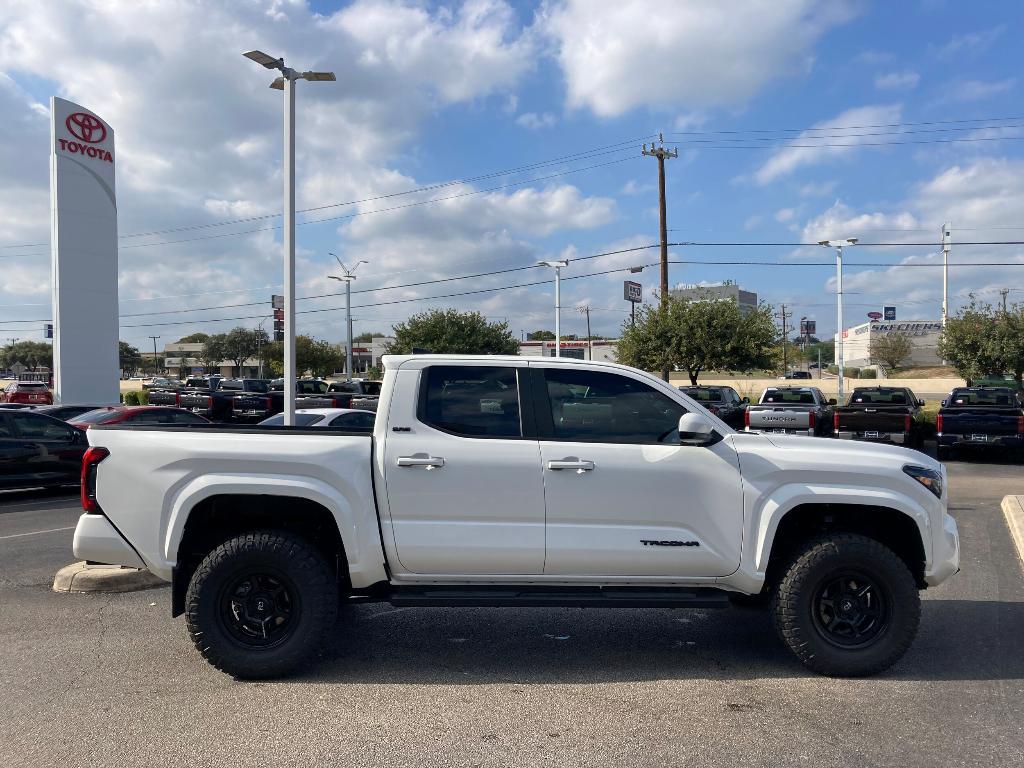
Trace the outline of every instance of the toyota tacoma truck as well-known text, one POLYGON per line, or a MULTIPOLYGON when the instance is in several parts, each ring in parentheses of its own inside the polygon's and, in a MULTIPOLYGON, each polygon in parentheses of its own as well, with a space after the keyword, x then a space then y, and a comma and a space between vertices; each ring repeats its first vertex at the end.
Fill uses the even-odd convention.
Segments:
POLYGON ((1012 449, 1024 449, 1024 409, 1019 395, 1014 389, 1007 387, 966 387, 955 389, 943 400, 936 420, 937 448, 940 458, 946 458, 951 450, 961 447, 976 447, 1012 449))
POLYGON ((749 406, 744 413, 745 431, 814 436, 824 436, 831 433, 833 426, 833 407, 836 403, 836 399, 827 399, 818 388, 806 386, 767 387, 756 405, 749 406))
POLYGON ((925 403, 917 398, 913 391, 904 387, 877 386, 854 389, 846 406, 837 407, 834 411, 833 436, 842 439, 882 441, 917 448, 923 446, 924 430, 921 410, 925 403))
POLYGON ((919 591, 949 579, 959 568, 958 526, 948 512, 944 466, 920 453, 894 446, 737 432, 674 387, 647 373, 610 363, 563 359, 426 355, 384 357, 385 375, 373 435, 322 428, 241 426, 93 428, 82 467, 82 508, 74 538, 75 556, 88 561, 146 568, 171 583, 172 615, 183 615, 195 648, 214 666, 241 679, 280 676, 298 667, 338 623, 339 605, 382 600, 397 606, 531 606, 719 608, 734 600, 767 602, 782 641, 803 664, 819 673, 841 676, 870 675, 894 664, 913 642, 921 615, 919 591))

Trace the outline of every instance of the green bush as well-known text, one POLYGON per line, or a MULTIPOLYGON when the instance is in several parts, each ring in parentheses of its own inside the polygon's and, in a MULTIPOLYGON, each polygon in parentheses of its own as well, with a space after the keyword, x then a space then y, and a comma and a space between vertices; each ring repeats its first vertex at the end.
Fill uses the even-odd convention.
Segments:
POLYGON ((144 390, 134 390, 123 393, 122 399, 125 405, 135 406, 148 404, 148 391, 144 390))
POLYGON ((859 378, 861 370, 859 367, 845 367, 844 372, 845 376, 849 378, 859 378))
POLYGON ((837 375, 839 370, 838 365, 830 364, 832 365, 828 365, 826 369, 829 374, 837 375))
POLYGON ((862 369, 859 373, 858 378, 867 379, 874 379, 878 378, 877 370, 873 369, 862 369))

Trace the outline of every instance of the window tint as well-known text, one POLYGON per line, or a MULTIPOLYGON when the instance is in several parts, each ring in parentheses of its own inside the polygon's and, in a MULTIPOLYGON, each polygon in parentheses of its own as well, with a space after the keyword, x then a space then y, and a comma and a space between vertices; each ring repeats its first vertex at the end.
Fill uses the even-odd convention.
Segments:
POLYGON ((890 404, 903 405, 907 404, 907 398, 904 390, 887 390, 883 389, 875 390, 862 390, 858 389, 853 392, 852 402, 858 404, 890 404))
POLYGON ((373 382, 363 382, 362 384, 363 392, 368 395, 379 396, 382 388, 382 383, 378 381, 373 382))
MULTIPOLYGON (((294 425, 301 427, 310 426, 318 423, 323 420, 324 416, 320 414, 302 413, 295 413, 294 425)), ((284 414, 277 414, 260 422, 261 426, 284 426, 284 414)))
POLYGON ((375 422, 375 414, 360 412, 354 412, 339 415, 332 420, 329 426, 351 429, 366 429, 373 430, 375 422))
POLYGON ((68 440, 71 436, 70 429, 59 422, 46 417, 25 413, 14 413, 9 415, 13 421, 17 430, 22 438, 41 440, 68 440))
POLYGON ((170 423, 169 412, 156 410, 146 410, 131 413, 126 420, 129 424, 147 424, 170 423))
POLYGON ((620 443, 653 443, 671 441, 680 416, 687 412, 685 408, 642 382, 616 374, 579 370, 561 370, 552 368, 544 370, 548 396, 551 404, 552 434, 555 439, 620 443))
POLYGON ((119 413, 120 409, 108 408, 103 408, 87 412, 68 420, 75 423, 92 424, 99 424, 115 416, 119 413))
POLYGON ((768 389, 764 394, 761 403, 784 403, 807 404, 814 404, 814 398, 813 391, 809 389, 794 389, 790 390, 774 389, 768 389))
POLYGON ((269 391, 269 383, 264 380, 246 380, 244 383, 244 389, 249 392, 266 393, 269 391))
POLYGON ((999 405, 1008 406, 1017 404, 1015 393, 1011 389, 1001 388, 980 390, 954 390, 951 400, 952 405, 956 406, 971 405, 999 405))
POLYGON ((515 368, 473 366, 433 366, 424 371, 425 382, 420 405, 420 419, 431 426, 460 435, 475 437, 518 437, 522 435, 516 372, 515 368))
POLYGON ((680 387, 679 389, 693 399, 699 402, 718 402, 724 400, 723 390, 716 388, 684 387, 680 387))
POLYGON ((355 393, 360 392, 357 384, 353 382, 337 382, 329 386, 329 392, 355 393))
POLYGON ((187 424, 206 423, 206 420, 200 416, 191 413, 179 411, 170 411, 168 422, 174 424, 187 424))

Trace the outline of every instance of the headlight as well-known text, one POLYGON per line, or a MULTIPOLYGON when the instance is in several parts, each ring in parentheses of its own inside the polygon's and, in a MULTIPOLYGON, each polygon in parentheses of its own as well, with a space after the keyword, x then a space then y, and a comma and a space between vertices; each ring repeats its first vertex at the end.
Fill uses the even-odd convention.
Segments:
POLYGON ((942 498, 943 488, 943 483, 941 473, 936 470, 914 465, 905 465, 902 470, 908 475, 923 485, 938 498, 942 498))

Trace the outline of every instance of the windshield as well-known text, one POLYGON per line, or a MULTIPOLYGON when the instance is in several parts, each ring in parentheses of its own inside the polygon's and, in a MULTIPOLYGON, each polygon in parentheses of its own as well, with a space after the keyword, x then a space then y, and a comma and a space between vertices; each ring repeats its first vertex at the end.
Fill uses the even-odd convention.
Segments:
MULTIPOLYGON (((313 425, 319 423, 324 419, 324 415, 320 414, 302 413, 297 412, 295 415, 295 426, 303 427, 313 425)), ((284 414, 277 414, 260 422, 261 426, 284 426, 284 414)))
POLYGON ((972 390, 959 389, 954 391, 949 402, 951 406, 987 405, 998 406, 1017 406, 1017 401, 1014 392, 1007 388, 993 388, 995 389, 972 390))
POLYGON ((367 381, 362 384, 364 393, 368 395, 379 396, 382 388, 382 382, 371 382, 367 381))
POLYGON ((768 389, 764 394, 761 401, 763 403, 783 403, 806 404, 812 405, 816 402, 812 391, 808 389, 794 389, 790 390, 776 389, 768 389))
POLYGON ((109 408, 111 409, 100 409, 87 412, 69 420, 69 423, 94 424, 98 424, 118 414, 120 409, 109 408))
POLYGON ((893 390, 881 389, 875 390, 869 389, 861 390, 859 389, 854 391, 851 397, 851 404, 873 404, 904 405, 908 404, 908 399, 906 393, 902 390, 893 390))
POLYGON ((722 390, 718 388, 691 388, 681 387, 682 392, 698 402, 720 402, 724 400, 724 394, 722 390))
POLYGON ((270 391, 270 386, 268 382, 264 380, 246 380, 244 383, 244 390, 249 392, 266 393, 270 391))

